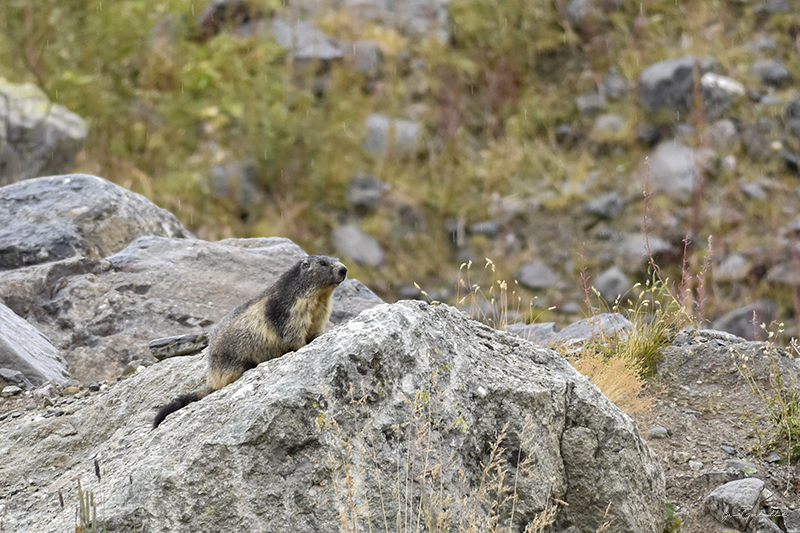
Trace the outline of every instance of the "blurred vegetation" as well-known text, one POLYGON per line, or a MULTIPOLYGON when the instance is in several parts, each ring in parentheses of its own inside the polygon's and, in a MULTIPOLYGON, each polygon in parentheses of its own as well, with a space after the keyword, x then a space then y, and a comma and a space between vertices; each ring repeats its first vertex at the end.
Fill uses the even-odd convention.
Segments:
MULTIPOLYGON (((643 119, 633 94, 607 108, 627 118, 626 130, 610 138, 565 147, 556 143, 556 126, 567 123, 588 130, 592 124, 577 112, 574 97, 594 89, 609 67, 614 65, 632 84, 645 65, 687 53, 712 56, 746 82, 751 75, 741 67, 755 22, 745 3, 722 0, 694 2, 619 0, 613 12, 578 29, 572 27, 559 0, 450 0, 451 36, 446 43, 434 37, 416 39, 323 5, 314 21, 331 39, 377 41, 384 55, 377 75, 359 73, 344 61, 326 65, 295 62, 267 31, 241 37, 230 27, 207 39, 201 38, 196 19, 206 3, 195 0, 5 0, 0 8, 0 63, 9 81, 37 83, 52 99, 85 118, 91 131, 75 170, 99 175, 143 194, 175 213, 192 232, 204 239, 279 235, 291 238, 311 253, 331 253, 330 231, 347 215, 344 194, 351 177, 367 172, 390 184, 394 203, 357 222, 389 251, 387 265, 378 269, 353 265, 351 273, 391 300, 400 285, 455 286, 462 258, 444 229, 447 218, 477 222, 490 219, 492 202, 509 195, 542 201, 543 213, 527 213, 531 227, 546 226, 554 214, 571 212, 594 192, 615 188, 634 196, 642 193, 628 177, 645 152, 636 142, 636 125, 643 119), (421 124, 421 149, 414 156, 374 156, 361 148, 365 118, 375 111, 421 124), (211 189, 210 166, 252 160, 261 197, 256 205, 243 210, 233 190, 223 199, 211 189), (422 231, 395 232, 398 201, 421 213, 426 223, 422 231), (723 37, 731 46, 718 46, 723 37)), ((497 259, 500 279, 513 279, 512 272, 529 256, 549 250, 526 243, 512 258, 496 243, 476 238, 470 252, 479 263, 486 255, 497 259)), ((266 20, 274 16, 297 17, 296 8, 282 0, 251 0, 252 12, 266 20)), ((666 218, 673 205, 653 203, 653 219, 666 218)), ((700 241, 721 228, 719 220, 708 220, 700 241)), ((575 238, 586 239, 584 228, 573 219, 575 238)), ((563 251, 567 265, 579 249, 563 251)), ((572 243, 554 242, 549 245, 569 248, 572 243)), ((590 254, 589 267, 598 266, 590 254)))
POLYGON ((736 368, 752 392, 756 394, 763 405, 765 417, 759 413, 748 412, 745 407, 743 415, 748 419, 759 441, 753 450, 760 455, 764 455, 773 450, 778 450, 785 458, 788 465, 800 462, 800 385, 781 366, 779 360, 787 355, 792 359, 800 355, 800 346, 796 338, 791 339, 788 345, 788 354, 780 354, 775 344, 783 334, 784 323, 772 325, 777 329, 768 332, 767 340, 763 343, 763 353, 769 361, 769 370, 766 376, 752 368, 757 362, 738 352, 732 354, 736 368), (759 423, 764 417, 772 424, 770 430, 766 435, 759 423))

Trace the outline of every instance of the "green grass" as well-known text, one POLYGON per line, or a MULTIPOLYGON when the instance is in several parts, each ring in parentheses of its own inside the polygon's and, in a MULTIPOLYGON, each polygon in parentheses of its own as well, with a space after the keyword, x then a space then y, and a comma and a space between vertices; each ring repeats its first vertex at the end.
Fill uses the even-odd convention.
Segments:
MULTIPOLYGON (((594 89, 607 68, 615 64, 632 85, 645 65, 683 54, 712 55, 739 78, 749 80, 737 67, 753 58, 745 45, 756 23, 749 8, 721 0, 696 3, 626 0, 594 28, 573 29, 556 4, 518 0, 451 0, 449 8, 453 31, 452 40, 410 39, 395 31, 331 8, 319 12, 317 23, 333 39, 375 39, 385 54, 376 79, 354 72, 346 63, 330 65, 325 97, 313 94, 317 65, 294 65, 271 37, 239 37, 226 30, 205 41, 197 39, 196 19, 203 6, 195 0, 128 0, 113 6, 94 0, 9 0, 0 7, 0 59, 11 82, 36 82, 54 101, 86 118, 90 133, 75 170, 101 175, 145 195, 172 212, 199 237, 209 239, 274 235, 290 237, 310 252, 331 253, 329 235, 343 210, 347 182, 358 172, 368 172, 391 184, 391 201, 359 223, 391 251, 383 269, 357 268, 360 278, 391 300, 398 286, 418 281, 455 279, 461 263, 441 230, 449 217, 476 223, 493 217, 491 198, 513 195, 542 202, 546 218, 575 218, 582 202, 597 192, 619 187, 620 177, 632 171, 646 152, 634 140, 635 125, 648 118, 638 108, 633 90, 623 102, 609 104, 609 111, 621 113, 629 126, 620 134, 564 148, 555 143, 555 127, 566 122, 588 131, 592 120, 579 116, 573 99, 594 89), (410 157, 375 157, 361 150, 365 116, 375 111, 402 119, 411 108, 421 127, 420 152, 410 157), (206 174, 213 163, 253 160, 264 201, 245 210, 232 198, 214 197, 206 174), (402 203, 423 215, 427 226, 415 234, 398 236, 393 222, 402 203), (718 46, 722 35, 730 45, 718 46)), ((741 227, 706 220, 701 235, 730 229, 732 245, 755 238, 741 227)), ((280 0, 253 0, 249 3, 261 14, 291 15, 280 0)), ((765 205, 763 217, 777 225, 782 205, 765 205)), ((726 180, 766 169, 742 158, 742 171, 726 180)), ((496 256, 477 242, 469 248, 473 258, 496 256)), ((796 19, 776 16, 770 23, 779 30, 796 19)), ((535 214, 523 213, 515 223, 535 223, 535 214)), ((752 121, 752 106, 742 104, 741 116, 752 121)), ((674 202, 662 207, 665 219, 675 211, 674 202)), ((522 252, 534 253, 535 243, 525 243, 522 252)), ((774 164, 765 170, 778 175, 783 171, 774 164)))

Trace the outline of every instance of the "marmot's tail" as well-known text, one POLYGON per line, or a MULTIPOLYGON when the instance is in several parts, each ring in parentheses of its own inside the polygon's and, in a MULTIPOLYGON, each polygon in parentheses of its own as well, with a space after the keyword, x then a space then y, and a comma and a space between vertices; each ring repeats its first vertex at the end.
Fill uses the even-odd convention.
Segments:
POLYGON ((205 397, 213 391, 209 386, 202 389, 191 393, 190 393, 179 396, 160 409, 156 415, 153 422, 153 428, 155 428, 170 414, 184 407, 205 397))

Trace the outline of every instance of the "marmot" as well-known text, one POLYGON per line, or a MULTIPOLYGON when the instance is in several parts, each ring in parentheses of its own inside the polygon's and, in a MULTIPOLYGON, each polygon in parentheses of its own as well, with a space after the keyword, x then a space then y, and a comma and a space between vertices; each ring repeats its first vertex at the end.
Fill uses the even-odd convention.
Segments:
POLYGON ((159 410, 153 422, 154 429, 170 414, 198 400, 236 380, 247 370, 265 361, 276 358, 302 347, 323 333, 324 326, 331 313, 333 292, 337 286, 346 279, 347 269, 338 259, 322 256, 307 256, 282 275, 275 283, 260 294, 235 308, 222 319, 209 343, 207 384, 205 388, 178 397, 159 410))

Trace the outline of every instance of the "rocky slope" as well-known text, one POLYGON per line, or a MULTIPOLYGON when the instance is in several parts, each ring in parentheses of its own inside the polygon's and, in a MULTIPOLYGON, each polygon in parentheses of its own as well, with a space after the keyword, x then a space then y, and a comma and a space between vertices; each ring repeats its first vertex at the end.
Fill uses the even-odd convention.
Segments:
MULTIPOLYGON (((662 531, 668 501, 687 532, 751 531, 797 533, 800 479, 786 449, 770 444, 775 393, 787 399, 800 379, 799 361, 770 343, 749 342, 719 331, 682 332, 662 351, 651 385, 653 409, 635 419, 647 443, 640 438, 636 425, 555 352, 532 343, 568 342, 573 349, 603 331, 606 338, 624 334, 634 325, 619 315, 601 315, 557 331, 555 323, 508 327, 519 337, 489 329, 450 307, 413 302, 385 305, 363 285, 351 279, 336 291, 332 330, 302 350, 259 366, 237 382, 168 418, 157 430, 149 429, 155 408, 203 383, 204 356, 175 357, 155 365, 146 343, 159 336, 207 332, 226 311, 262 287, 304 253, 287 239, 247 239, 216 242, 151 235, 168 214, 123 190, 93 236, 66 258, 44 253, 37 264, 22 263, 0 275, 0 390, 0 453, 11 460, 0 462, 0 526, 12 531, 59 531, 79 524, 76 509, 90 491, 108 531, 129 529, 215 531, 222 527, 282 531, 286 527, 349 531, 404 520, 489 520, 493 503, 516 492, 516 505, 499 507, 499 522, 517 527, 550 517, 553 532, 662 531), (117 219, 133 211, 127 201, 152 214, 119 238, 117 219), (108 234, 118 239, 105 258, 95 242, 110 242, 108 234)), ((29 186, 44 198, 72 188, 74 181, 65 176, 26 181, 0 190, 0 200, 29 186)), ((76 181, 95 180, 100 186, 84 188, 80 213, 105 205, 109 186, 98 178, 81 176, 76 181)), ((64 215, 48 207, 28 210, 28 217, 8 224, 24 229, 64 215)), ((74 243, 90 234, 78 225, 64 224, 60 234, 74 243)))
MULTIPOLYGON (((174 2, 151 11, 128 5, 130 20, 69 1, 58 29, 42 14, 15 7, 9 11, 8 50, 29 41, 28 27, 46 44, 41 66, 8 59, 8 69, 49 89, 50 103, 29 85, 2 84, 9 101, 0 171, 18 167, 18 151, 31 150, 24 171, 2 179, 15 180, 66 168, 83 137, 58 102, 67 101, 94 125, 77 164, 142 191, 176 213, 196 234, 213 241, 224 236, 281 234, 323 253, 346 255, 361 279, 389 301, 415 295, 414 282, 441 300, 454 304, 460 264, 492 258, 505 282, 519 281, 523 315, 534 295, 540 311, 563 325, 579 317, 586 303, 577 275, 583 262, 594 282, 609 281, 601 292, 609 301, 649 279, 643 224, 656 260, 677 284, 685 249, 694 292, 703 273, 703 324, 749 337, 753 328, 732 328, 728 313, 748 314, 747 307, 760 301, 758 322, 782 321, 793 335, 797 304, 797 179, 800 148, 800 102, 794 82, 800 75, 796 51, 800 16, 791 1, 689 3, 572 0, 545 4, 518 1, 294 1, 270 10, 255 0, 213 0, 195 10, 174 2), (95 63, 130 65, 121 71, 85 67, 95 63), (646 216, 642 192, 646 183, 653 194, 646 216), (117 34, 119 46, 108 46, 105 31, 117 34), (102 87, 96 99, 87 87, 102 87), (143 30, 130 36, 129 25, 143 30)), ((42 249, 21 251, 30 260, 42 249)))
POLYGON ((662 352, 652 383, 653 405, 649 412, 636 419, 651 448, 657 452, 666 475, 668 500, 676 504, 675 516, 683 520, 681 531, 716 533, 732 531, 784 532, 793 533, 800 531, 800 472, 797 468, 797 457, 792 457, 786 448, 773 443, 773 416, 781 411, 778 393, 790 403, 800 381, 800 360, 771 344, 747 341, 719 331, 683 331, 662 352), (745 499, 738 498, 748 492, 744 488, 730 487, 722 503, 709 498, 713 492, 729 483, 744 480, 756 483, 745 499))

